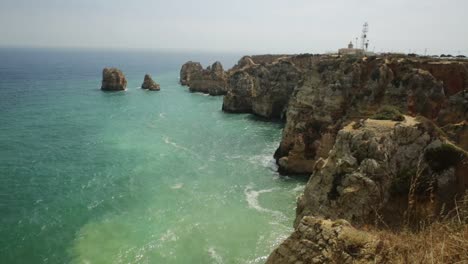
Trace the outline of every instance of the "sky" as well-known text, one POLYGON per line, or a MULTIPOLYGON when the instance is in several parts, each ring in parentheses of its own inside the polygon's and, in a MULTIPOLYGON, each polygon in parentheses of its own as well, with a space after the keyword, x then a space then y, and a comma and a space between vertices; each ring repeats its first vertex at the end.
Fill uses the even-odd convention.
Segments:
POLYGON ((48 47, 106 49, 169 50, 264 53, 319 53, 335 51, 361 35, 363 22, 369 22, 369 51, 408 52, 435 54, 447 53, 468 55, 468 0, 229 0, 172 0, 168 1, 154 0, 0 0, 0 46, 13 47, 48 47))

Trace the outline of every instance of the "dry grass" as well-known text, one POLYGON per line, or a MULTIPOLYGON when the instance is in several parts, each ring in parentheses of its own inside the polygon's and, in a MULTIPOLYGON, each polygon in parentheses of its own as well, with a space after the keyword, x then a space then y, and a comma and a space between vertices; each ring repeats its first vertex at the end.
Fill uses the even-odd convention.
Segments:
POLYGON ((415 232, 408 229, 396 233, 389 231, 375 231, 380 240, 384 241, 391 256, 392 263, 435 263, 439 264, 452 263, 464 263, 468 264, 468 194, 456 202, 456 207, 451 213, 430 225, 421 227, 419 231, 415 232))

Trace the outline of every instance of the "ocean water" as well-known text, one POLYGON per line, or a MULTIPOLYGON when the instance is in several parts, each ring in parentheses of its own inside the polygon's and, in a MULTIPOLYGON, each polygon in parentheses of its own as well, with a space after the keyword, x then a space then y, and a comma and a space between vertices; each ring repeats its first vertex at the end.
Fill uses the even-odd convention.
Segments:
POLYGON ((242 54, 207 54, 107 51, 0 49, 0 263, 263 263, 273 248, 291 232, 296 199, 304 185, 304 181, 281 177, 277 174, 272 155, 280 140, 282 124, 260 121, 251 116, 226 114, 221 111, 222 98, 191 93, 177 83, 180 65, 188 60, 201 61, 205 66, 219 58, 226 67, 232 66, 242 54), (108 93, 100 91, 101 71, 105 66, 116 66, 123 70, 128 80, 128 91, 108 93), (162 89, 159 93, 138 89, 145 73, 151 73, 162 89))

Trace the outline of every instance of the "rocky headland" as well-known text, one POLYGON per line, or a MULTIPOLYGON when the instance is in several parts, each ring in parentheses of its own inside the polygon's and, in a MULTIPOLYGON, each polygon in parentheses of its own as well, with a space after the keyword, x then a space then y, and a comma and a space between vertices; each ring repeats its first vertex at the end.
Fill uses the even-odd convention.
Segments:
POLYGON ((153 91, 160 91, 160 85, 155 82, 149 74, 147 74, 144 76, 144 80, 141 86, 142 89, 153 91))
POLYGON ((126 89, 127 85, 127 81, 122 71, 116 68, 105 68, 103 69, 102 78, 102 83, 101 90, 106 91, 122 91, 126 89))
POLYGON ((227 75, 223 68, 222 64, 219 62, 215 62, 204 70, 200 63, 194 62, 188 62, 182 66, 180 73, 180 83, 185 86, 188 86, 191 92, 199 92, 209 94, 214 96, 219 95, 224 95, 226 92, 227 75))
MULTIPOLYGON (((417 251, 403 248, 410 237, 418 237, 422 229, 438 222, 442 233, 451 239, 456 237, 465 252, 468 245, 468 214, 460 213, 468 208, 468 201, 461 202, 468 186, 468 61, 394 55, 369 56, 299 55, 244 56, 232 69, 216 76, 223 76, 224 93, 209 93, 210 83, 214 79, 211 72, 214 67, 203 70, 200 64, 190 62, 181 69, 181 83, 211 94, 224 94, 222 110, 233 113, 249 113, 271 120, 283 120, 285 124, 280 145, 274 155, 281 173, 289 175, 300 174, 311 175, 306 187, 298 200, 294 233, 271 254, 266 263, 411 263, 417 251), (402 230, 414 230, 408 236, 396 235, 401 241, 397 243, 378 232, 398 232, 402 230), (456 228, 451 229, 439 222, 453 215, 455 209, 458 220, 456 228)), ((468 261, 468 257, 453 249, 444 251, 445 243, 440 254, 447 261, 468 261)), ((417 240, 421 245, 434 238, 431 230, 431 238, 417 240)))

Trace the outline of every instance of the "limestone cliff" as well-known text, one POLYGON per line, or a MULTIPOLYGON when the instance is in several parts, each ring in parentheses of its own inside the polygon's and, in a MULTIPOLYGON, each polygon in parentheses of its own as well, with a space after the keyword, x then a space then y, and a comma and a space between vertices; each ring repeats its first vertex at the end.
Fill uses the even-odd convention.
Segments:
POLYGON ((446 140, 434 126, 425 119, 419 120, 405 115, 404 121, 380 120, 369 119, 361 122, 352 122, 339 131, 334 145, 327 159, 320 159, 316 164, 315 170, 306 186, 304 193, 298 200, 296 226, 304 216, 311 215, 334 219, 345 219, 356 225, 374 223, 376 219, 389 226, 398 226, 407 220, 434 217, 440 210, 442 204, 451 204, 454 198, 468 188, 468 177, 465 164, 468 160, 465 152, 446 140), (412 202, 409 209, 407 200, 412 202))
POLYGON ((180 83, 189 87, 190 92, 197 92, 206 93, 212 95, 223 95, 226 93, 227 75, 224 70, 222 65, 220 62, 216 62, 212 65, 204 69, 202 67, 200 63, 192 62, 188 62, 182 66, 180 73, 180 83))
MULTIPOLYGON (((343 221, 358 227, 369 226, 380 229, 418 228, 429 225, 457 206, 455 200, 463 195, 468 189, 467 121, 468 117, 468 74, 466 61, 433 61, 428 59, 386 58, 323 57, 303 68, 307 68, 302 85, 295 90, 289 102, 282 142, 276 154, 281 171, 288 173, 312 173, 304 191, 298 200, 294 233, 271 254, 267 263, 400 263, 403 257, 392 248, 370 233, 342 226, 343 221), (352 235, 343 235, 343 230, 350 230, 352 235)), ((465 258, 455 253, 446 257, 459 260, 465 258)), ((462 235, 464 222, 460 221, 462 235)))
MULTIPOLYGON (((390 105, 405 113, 412 115, 422 115, 432 120, 442 127, 447 126, 447 131, 452 131, 452 140, 459 144, 464 140, 459 133, 467 134, 466 121, 468 117, 467 91, 468 87, 468 81, 467 62, 450 61, 444 62, 434 62, 427 59, 416 59, 385 57, 358 58, 354 57, 323 57, 312 62, 304 73, 302 85, 296 89, 289 102, 286 117, 286 123, 281 143, 275 155, 282 173, 311 173, 315 162, 320 158, 325 158, 338 131, 345 121, 362 119, 371 116, 383 105, 390 105), (450 69, 454 69, 456 81, 450 81, 450 74, 445 72, 446 67, 450 69), (450 124, 459 124, 457 128, 452 129, 450 124)), ((466 148, 466 142, 462 147, 466 148)))
MULTIPOLYGON (((375 234, 353 228, 351 224, 358 227, 371 225, 375 228, 392 229, 426 226, 451 210, 457 197, 462 197, 468 188, 468 154, 446 139, 431 121, 421 117, 415 118, 404 115, 402 121, 368 119, 364 121, 350 123, 338 132, 335 143, 326 159, 319 159, 303 193, 298 200, 297 212, 295 224, 295 232, 276 249, 269 257, 266 263, 412 263, 397 249, 398 245, 388 245, 388 239, 377 238, 375 234)), ((459 260, 465 257, 450 252, 445 259, 453 258, 459 260)))
MULTIPOLYGON (((245 56, 231 69, 225 73, 226 91, 222 107, 223 111, 237 113, 250 113, 269 119, 281 119, 285 121, 281 143, 275 154, 280 172, 287 174, 306 174, 311 175, 304 192, 298 200, 294 233, 271 254, 266 263, 395 263, 391 250, 380 238, 368 232, 355 229, 370 226, 377 229, 397 230, 403 226, 411 228, 427 224, 455 208, 455 200, 468 190, 468 60, 444 60, 390 55, 369 57, 317 55, 266 55, 262 56, 245 56)), ((464 256, 454 255, 459 260, 464 256)))
POLYGON ((223 101, 222 111, 238 113, 252 113, 262 117, 274 119, 279 119, 283 117, 286 110, 289 99, 294 90, 302 80, 302 71, 287 59, 280 59, 268 64, 256 64, 251 58, 243 58, 235 67, 228 79, 227 93, 223 101))

